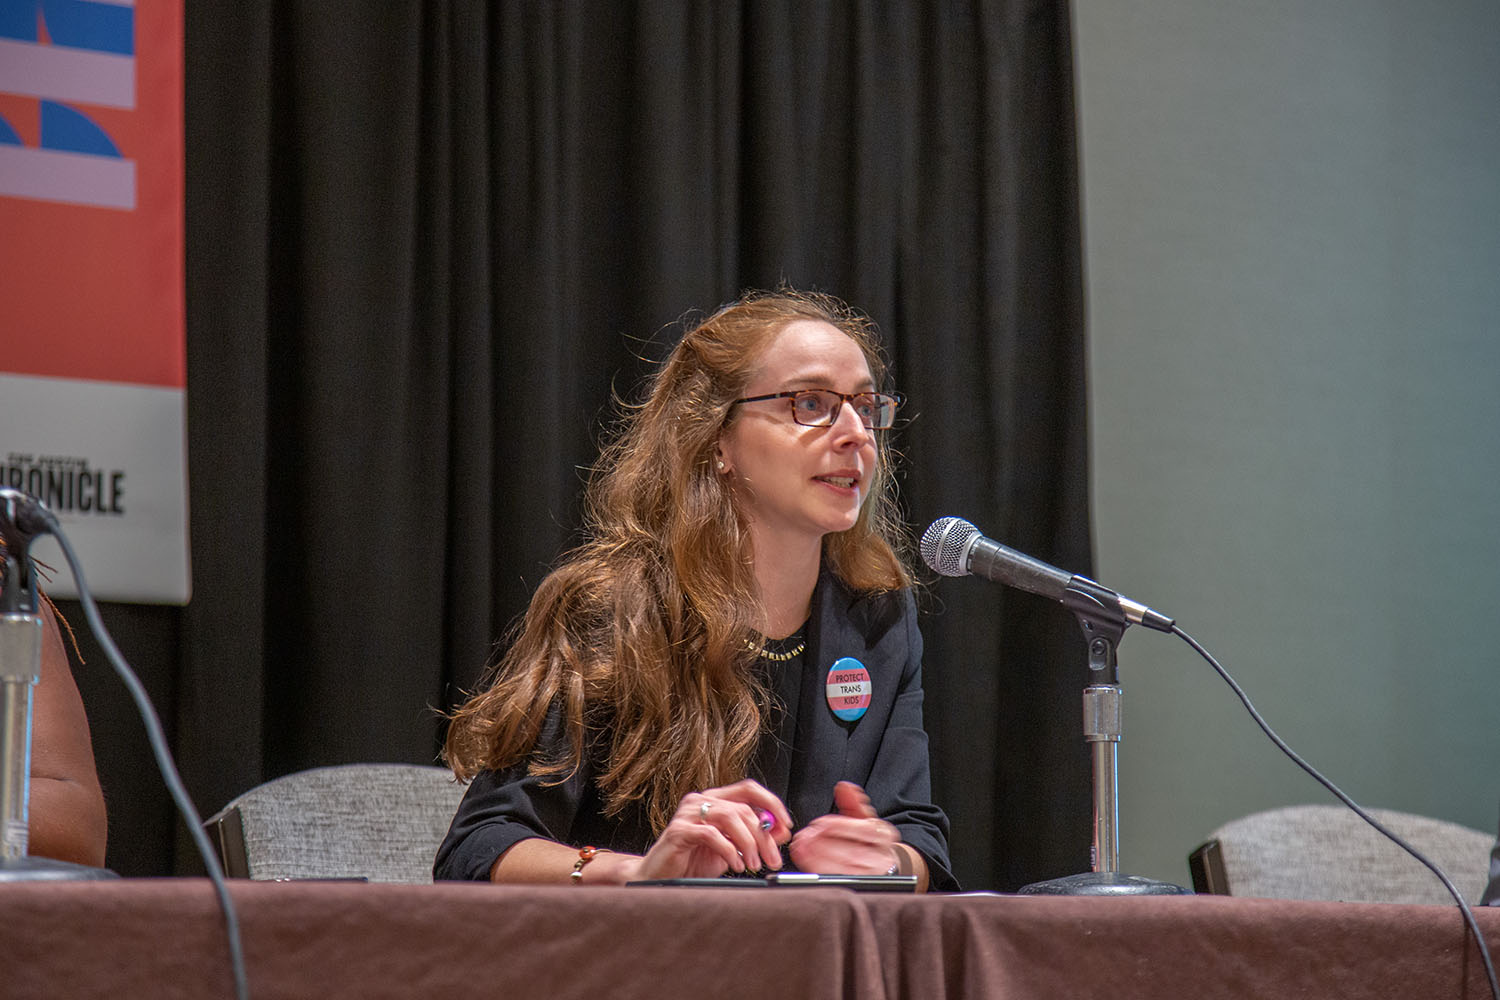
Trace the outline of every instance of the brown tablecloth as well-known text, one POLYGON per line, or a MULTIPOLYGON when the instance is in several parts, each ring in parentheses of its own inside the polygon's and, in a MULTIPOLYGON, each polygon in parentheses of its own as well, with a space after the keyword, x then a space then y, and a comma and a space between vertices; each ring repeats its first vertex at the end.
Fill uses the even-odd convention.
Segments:
MULTIPOLYGON (((1195 897, 1097 898, 863 895, 828 889, 600 889, 238 882, 234 887, 253 998, 510 997, 704 998, 1089 997, 1119 998, 1314 997, 1482 1000, 1490 996, 1478 955, 1456 908, 1195 897)), ((222 917, 207 880, 166 880, 0 885, 0 998, 200 998, 233 996, 222 917)), ((1475 911, 1492 950, 1500 952, 1500 908, 1475 911)))

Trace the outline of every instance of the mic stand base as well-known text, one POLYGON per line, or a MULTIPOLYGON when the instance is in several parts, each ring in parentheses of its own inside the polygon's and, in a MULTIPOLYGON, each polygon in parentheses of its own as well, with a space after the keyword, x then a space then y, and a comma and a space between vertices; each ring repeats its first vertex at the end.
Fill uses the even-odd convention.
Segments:
POLYGON ((98 868, 41 857, 24 856, 16 858, 0 859, 0 883, 31 881, 74 881, 114 879, 120 877, 114 871, 104 868, 98 868))
POLYGON ((1192 891, 1175 884, 1117 872, 1089 872, 1026 885, 1018 890, 1018 895, 1119 896, 1156 895, 1193 895, 1192 891))

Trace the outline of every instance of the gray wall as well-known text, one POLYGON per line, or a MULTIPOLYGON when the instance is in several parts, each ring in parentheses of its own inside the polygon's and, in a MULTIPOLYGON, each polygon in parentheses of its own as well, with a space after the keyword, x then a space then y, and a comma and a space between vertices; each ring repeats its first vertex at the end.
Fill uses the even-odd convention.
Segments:
MULTIPOLYGON (((1220 657, 1276 731, 1357 800, 1495 830, 1500 803, 1500 433, 1500 5, 1490 0, 1283 0, 1218 4, 1192 0, 1074 0, 1088 298, 1097 577, 1166 613, 1220 657)), ((1120 648, 1125 710, 1121 764, 1122 868, 1186 884, 1186 853, 1220 822, 1278 804, 1334 801, 1262 736, 1227 686, 1179 640, 1134 629, 1120 648)))

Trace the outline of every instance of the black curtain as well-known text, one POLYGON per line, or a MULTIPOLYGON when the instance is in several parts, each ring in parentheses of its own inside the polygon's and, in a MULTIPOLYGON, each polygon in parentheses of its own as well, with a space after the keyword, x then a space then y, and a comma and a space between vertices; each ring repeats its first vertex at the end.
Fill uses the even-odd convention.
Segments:
MULTIPOLYGON (((1090 570, 1083 334, 1068 4, 1062 0, 952 3, 650 2, 533 3, 195 0, 186 5, 188 392, 194 597, 186 609, 109 607, 119 640, 163 710, 184 778, 205 815, 251 785, 298 768, 361 760, 434 761, 444 709, 475 683, 498 638, 551 563, 577 536, 580 490, 617 396, 632 398, 679 316, 779 282, 831 291, 869 312, 883 329, 911 423, 897 433, 902 501, 917 532, 939 514, 962 514, 1005 543, 1080 572, 1090 570)), ((1089 787, 1079 708, 1085 668, 1077 626, 1058 606, 972 579, 934 584, 925 597, 927 711, 937 800, 950 812, 955 868, 968 887, 1003 889, 1088 868, 1089 787)), ((81 673, 112 813, 110 864, 131 876, 196 868, 118 689, 95 655, 81 673)))

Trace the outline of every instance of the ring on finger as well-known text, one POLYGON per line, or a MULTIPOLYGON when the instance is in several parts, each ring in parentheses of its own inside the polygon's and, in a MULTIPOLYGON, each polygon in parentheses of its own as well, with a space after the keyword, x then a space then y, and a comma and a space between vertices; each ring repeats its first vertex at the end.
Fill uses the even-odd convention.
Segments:
POLYGON ((708 815, 711 809, 711 803, 706 801, 700 804, 699 811, 700 820, 706 821, 708 815))

